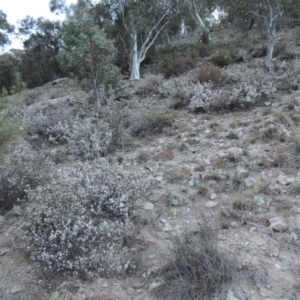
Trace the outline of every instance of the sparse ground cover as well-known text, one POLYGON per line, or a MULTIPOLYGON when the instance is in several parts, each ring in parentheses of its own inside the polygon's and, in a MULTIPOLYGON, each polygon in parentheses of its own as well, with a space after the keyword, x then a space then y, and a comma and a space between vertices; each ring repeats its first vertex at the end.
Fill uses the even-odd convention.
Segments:
MULTIPOLYGON (((188 67, 175 77, 165 78, 159 74, 147 74, 138 82, 125 82, 125 89, 121 94, 111 96, 107 105, 98 110, 92 96, 79 90, 73 80, 65 81, 53 87, 49 84, 23 94, 22 101, 10 113, 9 119, 22 121, 22 133, 5 140, 14 141, 1 166, 0 199, 1 210, 0 225, 0 299, 82 299, 93 300, 204 299, 227 300, 300 299, 299 266, 300 211, 298 205, 300 197, 300 107, 298 86, 300 61, 298 55, 299 47, 291 37, 290 43, 295 55, 286 52, 287 47, 278 48, 277 69, 273 75, 264 69, 263 58, 252 58, 247 49, 244 59, 236 61, 238 50, 229 47, 230 63, 219 63, 222 56, 215 44, 206 55, 197 56, 195 67, 188 67), (214 65, 213 52, 218 55, 218 67, 214 65)), ((194 54, 183 47, 183 60, 195 59, 194 54)), ((7 109, 6 99, 1 107, 7 109)))

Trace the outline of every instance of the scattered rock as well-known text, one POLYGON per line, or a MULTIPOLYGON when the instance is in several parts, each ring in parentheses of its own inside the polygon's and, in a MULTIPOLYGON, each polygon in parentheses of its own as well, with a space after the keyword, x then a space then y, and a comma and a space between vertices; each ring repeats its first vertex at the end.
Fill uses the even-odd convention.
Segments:
POLYGON ((144 205, 144 209, 147 210, 153 210, 154 209, 154 205, 150 202, 146 202, 144 205))
POLYGON ((208 201, 205 203, 205 207, 210 208, 214 207, 218 205, 218 203, 213 201, 208 201))
POLYGON ((10 291, 11 294, 16 294, 20 292, 22 290, 20 286, 16 285, 15 286, 14 285, 10 291))
POLYGON ((134 289, 130 287, 129 288, 128 287, 126 291, 127 295, 133 295, 134 293, 134 289))
POLYGON ((287 185, 295 181, 295 179, 291 178, 289 178, 286 176, 282 174, 277 177, 277 182, 282 185, 287 185))
POLYGON ((251 187, 257 182, 256 179, 253 178, 253 177, 249 177, 245 179, 245 185, 247 188, 251 187))
POLYGON ((199 173, 194 173, 194 175, 193 173, 189 182, 189 186, 199 186, 201 182, 200 181, 200 177, 199 173))
POLYGON ((261 196, 255 195, 253 201, 259 206, 260 206, 265 203, 263 198, 261 196))
POLYGON ((270 224, 270 228, 271 228, 275 231, 282 232, 286 231, 288 228, 288 226, 284 219, 281 217, 274 217, 269 219, 270 224))
POLYGON ((214 193, 212 193, 210 197, 211 200, 213 200, 217 198, 217 195, 214 193))
POLYGON ((181 206, 186 204, 186 197, 183 195, 177 192, 174 191, 169 194, 168 199, 167 201, 169 205, 174 206, 181 206))
POLYGON ((228 156, 233 157, 239 157, 244 155, 244 150, 242 148, 236 147, 232 147, 228 149, 227 148, 226 152, 228 156))
POLYGON ((9 248, 0 248, 0 256, 3 256, 9 252, 9 248))
POLYGON ((156 163, 150 161, 145 164, 145 168, 151 171, 152 172, 156 172, 158 171, 158 167, 156 163))
POLYGON ((159 287, 163 285, 164 283, 165 285, 165 281, 164 280, 160 278, 156 278, 149 287, 148 290, 150 292, 159 287))
POLYGON ((7 216, 21 216, 23 212, 21 208, 17 206, 15 206, 8 212, 7 216))

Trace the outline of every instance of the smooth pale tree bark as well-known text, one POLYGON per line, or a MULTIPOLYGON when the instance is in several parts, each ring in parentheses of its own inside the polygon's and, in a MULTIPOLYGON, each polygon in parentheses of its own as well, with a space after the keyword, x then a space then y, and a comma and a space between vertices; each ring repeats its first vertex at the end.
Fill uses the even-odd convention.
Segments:
POLYGON ((115 2, 117 9, 117 14, 119 19, 122 20, 122 25, 130 39, 130 59, 131 71, 130 80, 140 80, 140 64, 145 59, 147 51, 156 42, 157 38, 168 23, 171 17, 175 15, 177 4, 181 1, 173 0, 151 0, 146 3, 144 1, 134 0, 119 0, 115 2))
POLYGON ((205 43, 209 43, 211 40, 211 36, 209 28, 208 29, 198 12, 198 10, 195 1, 193 0, 192 7, 192 14, 196 19, 199 25, 203 31, 203 42, 205 43))
POLYGON ((251 13, 262 20, 263 20, 267 30, 268 40, 268 46, 266 60, 266 66, 270 71, 274 71, 274 65, 272 61, 273 57, 274 48, 276 41, 276 23, 278 18, 282 17, 283 9, 282 0, 264 0, 258 1, 258 0, 254 2, 261 13, 257 13, 256 11, 252 11, 248 12, 251 13))

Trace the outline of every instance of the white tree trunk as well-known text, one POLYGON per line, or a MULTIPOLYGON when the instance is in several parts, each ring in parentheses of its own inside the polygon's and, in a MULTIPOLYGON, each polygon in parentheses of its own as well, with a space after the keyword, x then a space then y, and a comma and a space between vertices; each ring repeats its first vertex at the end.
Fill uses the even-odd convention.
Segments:
POLYGON ((97 78, 97 74, 95 72, 93 65, 91 64, 90 66, 92 77, 94 90, 97 102, 98 108, 98 109, 100 108, 100 104, 102 104, 100 98, 98 89, 97 78))
MULTIPOLYGON (((269 42, 267 52, 266 60, 266 64, 267 68, 271 71, 274 71, 274 65, 272 61, 273 57, 273 53, 276 40, 276 37, 275 28, 274 29, 274 32, 268 32, 268 38, 269 42)), ((272 26, 276 27, 274 26, 276 25, 274 25, 272 26)))
POLYGON ((274 48, 276 41, 276 21, 277 15, 274 15, 274 9, 270 3, 268 6, 268 10, 269 14, 265 17, 265 24, 267 29, 268 41, 269 42, 267 52, 266 60, 266 64, 267 68, 271 71, 274 71, 274 65, 272 61, 274 48))
POLYGON ((203 30, 203 42, 208 43, 211 41, 211 35, 209 29, 207 28, 200 15, 198 14, 197 9, 195 2, 193 2, 193 4, 194 14, 198 22, 198 23, 203 30))
POLYGON ((138 54, 137 39, 137 35, 136 30, 135 32, 131 34, 132 43, 131 60, 131 69, 130 80, 139 80, 140 78, 140 70, 139 72, 140 64, 141 60, 138 54))

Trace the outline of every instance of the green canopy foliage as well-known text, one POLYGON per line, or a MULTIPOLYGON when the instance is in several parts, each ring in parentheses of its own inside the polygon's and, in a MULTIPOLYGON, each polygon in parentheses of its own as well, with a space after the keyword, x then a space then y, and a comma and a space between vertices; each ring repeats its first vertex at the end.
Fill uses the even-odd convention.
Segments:
POLYGON ((63 48, 59 53, 58 60, 62 70, 64 71, 73 73, 77 78, 81 80, 89 78, 89 86, 93 86, 98 102, 99 103, 100 99, 98 93, 99 87, 102 86, 108 87, 110 85, 114 86, 117 84, 119 77, 119 72, 117 67, 112 64, 116 51, 112 40, 109 40, 106 36, 104 29, 99 29, 94 20, 89 14, 85 12, 80 19, 73 16, 64 26, 63 31, 63 48))

